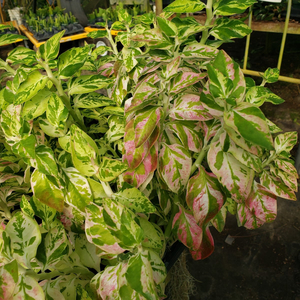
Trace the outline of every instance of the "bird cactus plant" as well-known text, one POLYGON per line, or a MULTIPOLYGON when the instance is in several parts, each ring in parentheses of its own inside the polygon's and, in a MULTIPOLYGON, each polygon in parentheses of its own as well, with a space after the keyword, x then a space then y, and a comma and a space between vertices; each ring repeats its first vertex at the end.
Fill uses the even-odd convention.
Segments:
POLYGON ((276 196, 294 200, 297 187, 297 175, 289 153, 297 139, 296 132, 284 133, 265 117, 259 107, 266 101, 279 105, 283 100, 269 91, 263 84, 278 80, 278 70, 268 69, 263 75, 263 83, 257 87, 252 79, 245 78, 238 65, 218 46, 230 39, 247 35, 250 30, 243 22, 226 18, 231 14, 240 13, 255 2, 251 0, 190 1, 175 0, 156 20, 151 14, 139 17, 139 24, 130 30, 132 20, 126 11, 119 11, 119 20, 128 30, 117 35, 124 48, 119 52, 108 30, 91 34, 95 37, 108 37, 112 47, 110 56, 99 57, 108 47, 94 49, 92 45, 70 49, 59 56, 59 41, 64 32, 56 34, 35 52, 23 47, 15 48, 1 64, 9 79, 0 93, 1 154, 0 159, 0 210, 1 216, 0 299, 164 299, 166 270, 163 260, 166 249, 178 239, 187 246, 195 259, 203 259, 212 253, 214 246, 210 225, 221 231, 224 227, 227 212, 236 213, 238 224, 250 229, 256 228, 276 218, 276 196), (193 12, 206 8, 207 22, 201 25, 191 17, 170 19, 172 13, 193 12), (202 38, 198 42, 194 36, 200 32, 202 38), (82 70, 89 70, 89 75, 83 74, 82 70), (221 16, 213 23, 214 15, 221 16))

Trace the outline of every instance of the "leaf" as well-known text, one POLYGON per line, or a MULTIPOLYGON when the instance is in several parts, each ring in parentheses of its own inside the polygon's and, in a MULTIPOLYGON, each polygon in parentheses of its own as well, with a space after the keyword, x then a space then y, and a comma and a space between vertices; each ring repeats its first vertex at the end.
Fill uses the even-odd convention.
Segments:
POLYGON ((293 131, 294 132, 288 132, 281 134, 277 135, 274 142, 275 150, 277 154, 279 154, 284 151, 286 152, 290 152, 296 144, 297 142, 297 132, 293 131))
POLYGON ((269 150, 274 149, 272 137, 269 131, 269 128, 264 115, 259 108, 255 106, 248 103, 242 103, 234 108, 224 113, 224 121, 227 126, 233 129, 238 133, 244 138, 249 141, 253 143, 269 150))
POLYGON ((98 255, 98 251, 96 246, 95 245, 88 242, 86 236, 83 234, 79 234, 75 236, 75 250, 77 254, 78 254, 83 265, 87 267, 92 268, 100 272, 100 265, 101 259, 98 255))
POLYGON ((20 46, 18 47, 17 47, 10 52, 9 53, 6 60, 7 62, 13 64, 11 65, 23 64, 28 65, 32 65, 35 63, 37 63, 35 51, 27 48, 25 47, 20 46))
POLYGON ((224 203, 225 198, 222 192, 218 181, 215 175, 211 173, 206 172, 204 168, 201 166, 198 173, 189 180, 187 187, 186 201, 189 207, 192 211, 196 221, 199 226, 201 227, 206 224, 217 215, 224 203))
POLYGON ((38 283, 35 279, 29 276, 23 274, 19 276, 19 280, 17 286, 14 291, 13 299, 26 299, 30 300, 35 299, 44 300, 45 298, 44 294, 42 289, 38 283))
POLYGON ((91 176, 97 173, 98 169, 96 157, 98 150, 96 143, 83 131, 73 124, 70 129, 71 133, 71 150, 72 160, 75 168, 85 176, 91 176))
POLYGON ((276 177, 281 179, 282 181, 287 187, 296 192, 298 191, 298 184, 297 182, 298 176, 297 172, 295 175, 291 175, 290 173, 287 173, 278 168, 273 165, 269 165, 270 169, 270 173, 276 177))
POLYGON ((0 36, 0 46, 3 46, 14 43, 21 39, 22 40, 27 40, 28 38, 22 35, 14 34, 4 34, 0 36))
POLYGON ((64 130, 69 113, 68 109, 65 106, 62 100, 54 93, 53 92, 48 101, 48 105, 46 111, 47 120, 48 120, 51 125, 59 129, 60 130, 64 130))
POLYGON ((233 198, 236 202, 240 203, 247 199, 251 191, 252 182, 253 182, 255 174, 253 170, 249 168, 242 164, 237 160, 229 153, 223 152, 223 147, 225 138, 225 134, 222 134, 219 139, 219 141, 212 143, 209 150, 207 155, 207 159, 209 166, 211 170, 217 177, 221 184, 226 187, 231 194, 231 198, 233 198))
POLYGON ((215 117, 222 117, 223 115, 224 108, 217 103, 211 94, 206 94, 203 92, 202 92, 200 97, 201 103, 203 106, 205 111, 209 114, 215 117))
POLYGON ((134 142, 135 147, 137 148, 141 146, 148 140, 158 124, 161 118, 163 113, 161 108, 154 107, 150 107, 142 111, 141 113, 137 114, 134 120, 134 129, 135 133, 134 142))
POLYGON ((12 217, 8 223, 5 228, 5 233, 10 237, 11 243, 12 255, 22 267, 26 268, 31 268, 30 260, 36 256, 37 248, 41 241, 41 236, 39 228, 37 223, 35 220, 19 211, 12 217))
POLYGON ((111 159, 103 156, 99 167, 99 178, 101 181, 108 182, 113 180, 128 169, 128 168, 127 164, 115 159, 111 159))
POLYGON ((200 11, 204 9, 205 8, 205 4, 204 3, 199 1, 185 0, 175 0, 175 1, 168 5, 164 10, 164 12, 183 13, 191 13, 200 11))
POLYGON ((44 88, 48 80, 49 80, 47 76, 42 75, 37 69, 29 74, 27 79, 21 84, 16 95, 14 102, 15 105, 21 104, 33 98, 38 92, 44 88))
POLYGON ((36 140, 34 135, 31 135, 27 137, 16 143, 12 146, 12 151, 16 154, 20 155, 23 159, 34 159, 35 157, 35 152, 36 140))
POLYGON ((66 31, 62 31, 54 35, 50 38, 43 44, 39 47, 39 50, 42 58, 47 62, 47 61, 55 59, 58 56, 60 47, 60 40, 64 34, 65 32, 66 31))
POLYGON ((255 86, 249 88, 246 94, 245 101, 253 104, 257 106, 261 106, 264 102, 269 102, 275 105, 276 105, 280 104, 284 102, 284 100, 275 94, 273 93, 268 89, 262 86, 255 86))
POLYGON ((86 46, 84 47, 80 47, 72 48, 66 51, 59 56, 58 61, 58 75, 64 78, 73 76, 84 64, 89 54, 90 50, 90 46, 86 46))
POLYGON ((6 264, 3 264, 0 268, 0 299, 12 299, 13 293, 16 286, 18 282, 18 264, 16 260, 12 260, 12 261, 6 264))
POLYGON ((140 213, 152 213, 156 212, 156 208, 155 207, 151 202, 141 191, 136 188, 125 182, 124 184, 123 182, 122 188, 116 193, 114 193, 114 197, 117 201, 135 212, 140 213))
POLYGON ((189 178, 191 170, 192 165, 192 161, 189 152, 185 148, 181 146, 176 144, 170 145, 163 143, 160 151, 159 158, 159 174, 161 178, 165 181, 171 191, 175 193, 179 193, 184 190, 189 178))
POLYGON ((82 75, 80 76, 72 79, 68 81, 69 95, 80 94, 88 93, 93 92, 100 89, 105 88, 111 84, 113 79, 109 79, 104 76, 100 75, 82 75))
POLYGON ((174 23, 164 18, 158 16, 156 19, 158 24, 160 28, 167 36, 171 37, 175 37, 177 33, 177 28, 174 23))
POLYGON ((117 116, 110 116, 108 119, 109 128, 106 132, 105 136, 110 143, 112 143, 124 137, 125 131, 125 123, 124 119, 117 116))
POLYGON ((221 209, 214 218, 210 221, 213 226, 221 233, 224 230, 225 226, 227 210, 225 205, 221 209))
POLYGON ((47 147, 44 145, 40 145, 36 147, 35 152, 35 157, 37 165, 37 170, 38 168, 39 172, 43 173, 46 175, 51 175, 57 177, 58 175, 58 170, 54 155, 54 154, 51 148, 47 147))
POLYGON ((34 218, 34 212, 30 204, 27 199, 23 194, 22 197, 20 204, 20 207, 23 213, 24 214, 31 218, 34 218))
POLYGON ((184 94, 175 99, 174 105, 169 111, 169 116, 172 118, 179 120, 185 120, 204 121, 209 120, 213 118, 203 107, 199 96, 195 94, 184 94))
POLYGON ((63 212, 59 214, 59 219, 63 225, 66 230, 69 231, 80 234, 85 232, 84 229, 85 223, 84 225, 85 219, 85 215, 83 215, 81 211, 72 206, 66 205, 65 205, 63 209, 63 212))
POLYGON ((119 240, 114 236, 110 232, 110 231, 107 227, 105 220, 104 222, 103 211, 104 211, 103 207, 98 206, 94 204, 91 204, 86 207, 86 219, 85 228, 86 234, 88 241, 96 246, 102 250, 110 254, 119 254, 124 252, 125 250, 118 245, 119 240))
POLYGON ((252 31, 245 23, 239 20, 235 19, 221 18, 217 18, 214 24, 216 26, 212 27, 214 28, 208 33, 217 39, 222 40, 229 40, 235 38, 241 38, 251 33, 252 31))
POLYGON ((187 87, 194 84, 204 78, 206 75, 205 73, 201 73, 187 72, 180 72, 179 74, 175 76, 171 83, 170 94, 172 95, 177 94, 187 87))
POLYGON ((36 170, 32 173, 31 180, 31 187, 35 197, 40 201, 50 207, 60 212, 63 210, 64 202, 64 195, 57 183, 55 181, 54 177, 46 175, 36 170))
POLYGON ((253 189, 245 203, 238 204, 237 209, 238 214, 237 214, 239 226, 243 226, 249 229, 254 229, 258 228, 264 224, 274 221, 276 217, 277 213, 277 203, 276 196, 263 186, 255 182, 254 181, 253 189))
POLYGON ((273 176, 267 171, 264 170, 262 174, 260 176, 260 183, 265 187, 272 193, 279 197, 286 199, 292 200, 296 200, 296 197, 294 192, 281 181, 282 180, 273 176))
POLYGON ((122 50, 123 57, 123 61, 127 72, 130 72, 138 63, 138 62, 135 57, 137 56, 135 55, 141 54, 139 53, 141 52, 136 49, 131 49, 126 46, 124 46, 122 50))
POLYGON ((122 105, 123 101, 127 95, 129 86, 128 84, 130 79, 128 76, 120 76, 120 74, 119 73, 116 79, 115 78, 115 83, 112 89, 112 97, 114 100, 118 105, 122 105))
POLYGON ((22 114, 21 114, 25 121, 26 120, 32 120, 40 116, 46 111, 48 103, 49 98, 52 93, 46 88, 43 88, 45 89, 39 91, 33 98, 25 103, 22 109, 22 114))
POLYGON ((105 106, 114 105, 115 103, 114 101, 107 97, 106 97, 103 95, 96 92, 91 92, 93 93, 84 94, 80 94, 74 98, 74 106, 78 108, 96 108, 105 106))
POLYGON ((255 3, 256 3, 256 0, 221 0, 219 1, 214 3, 213 8, 214 6, 214 14, 217 15, 226 16, 243 13, 246 9, 255 3))
POLYGON ((67 131, 67 127, 66 127, 63 129, 61 129, 52 125, 48 120, 46 117, 42 116, 38 119, 40 127, 44 133, 50 136, 51 137, 64 137, 67 131))
POLYGON ((69 168, 62 169, 66 177, 67 189, 67 203, 73 206, 77 209, 83 212, 85 212, 85 207, 94 201, 93 200, 92 192, 87 179, 76 169, 71 167, 69 168))
POLYGON ((108 34, 106 30, 99 30, 95 31, 89 32, 87 36, 93 39, 102 38, 107 37, 108 34))
POLYGON ((193 43, 184 47, 182 54, 185 58, 204 59, 213 59, 217 55, 218 51, 216 48, 205 45, 203 45, 199 43, 193 43))

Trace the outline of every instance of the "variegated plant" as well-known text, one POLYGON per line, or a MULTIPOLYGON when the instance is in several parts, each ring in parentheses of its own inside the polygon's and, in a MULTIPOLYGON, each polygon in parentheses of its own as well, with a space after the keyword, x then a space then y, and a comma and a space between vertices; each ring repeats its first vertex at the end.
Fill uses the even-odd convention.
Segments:
POLYGON ((209 227, 214 226, 220 231, 224 228, 227 212, 236 213, 239 225, 252 229, 276 218, 276 196, 294 200, 297 187, 297 175, 289 153, 297 139, 296 132, 284 133, 274 124, 266 119, 259 107, 266 101, 279 105, 283 100, 269 91, 263 84, 278 80, 278 71, 269 68, 263 75, 263 83, 257 87, 252 79, 245 78, 238 65, 223 51, 216 48, 230 39, 244 36, 251 31, 242 21, 228 19, 230 15, 242 12, 256 1, 250 0, 208 0, 206 5, 200 1, 176 0, 154 21, 152 14, 140 16, 134 29, 132 20, 125 11, 120 11, 119 20, 127 30, 116 37, 124 45, 120 54, 109 30, 92 34, 93 38, 107 36, 113 48, 100 47, 94 50, 92 45, 70 49, 59 56, 59 41, 64 32, 51 37, 37 52, 21 47, 15 48, 1 64, 6 71, 7 84, 0 92, 1 153, 0 158, 0 250, 0 299, 163 299, 166 271, 163 259, 166 248, 178 239, 187 246, 195 260, 211 255, 214 246, 209 227), (174 13, 194 12, 206 8, 207 22, 200 25, 193 17, 171 18, 174 13), (109 49, 114 55, 97 58, 109 49), (200 43, 193 35, 200 32, 200 43))

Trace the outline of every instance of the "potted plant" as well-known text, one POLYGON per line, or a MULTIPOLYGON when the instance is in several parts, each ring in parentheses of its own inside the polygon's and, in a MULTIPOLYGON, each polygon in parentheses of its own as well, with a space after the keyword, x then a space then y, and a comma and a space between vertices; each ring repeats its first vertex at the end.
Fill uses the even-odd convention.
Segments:
POLYGON ((218 46, 229 39, 248 34, 249 28, 237 19, 234 24, 226 16, 246 9, 253 1, 208 1, 206 5, 202 2, 188 1, 184 5, 178 0, 167 8, 164 14, 156 18, 151 29, 153 15, 147 15, 131 30, 132 18, 125 9, 119 11, 119 20, 128 30, 117 35, 124 48, 119 52, 106 24, 106 30, 90 33, 93 38, 107 38, 111 44, 112 56, 101 56, 107 49, 106 45, 93 49, 91 45, 70 49, 58 57, 61 32, 51 38, 35 52, 22 47, 14 49, 1 65, 13 79, 0 92, 2 101, 0 119, 3 141, 0 157, 3 187, 8 193, 1 198, 1 260, 0 275, 2 280, 1 291, 9 297, 24 298, 28 296, 40 299, 47 297, 99 299, 163 299, 166 271, 163 261, 165 250, 178 239, 189 248, 195 259, 205 258, 212 253, 214 245, 209 228, 213 226, 222 231, 226 220, 226 212, 230 206, 236 208, 239 224, 251 229, 273 220, 276 216, 276 196, 295 200, 297 174, 291 162, 289 152, 296 142, 296 133, 282 133, 277 126, 265 118, 259 107, 265 100, 278 105, 284 101, 264 87, 265 82, 275 82, 279 76, 277 70, 269 69, 263 75, 262 85, 256 86, 253 80, 245 78, 238 65, 218 46), (205 25, 198 24, 192 17, 169 19, 172 14, 198 11, 205 8, 209 19, 205 25), (221 16, 214 25, 209 24, 214 14, 221 16), (196 41, 193 35, 202 31, 201 42, 196 41), (92 74, 83 76, 81 71, 89 69, 92 74), (10 64, 18 65, 17 71, 10 64))

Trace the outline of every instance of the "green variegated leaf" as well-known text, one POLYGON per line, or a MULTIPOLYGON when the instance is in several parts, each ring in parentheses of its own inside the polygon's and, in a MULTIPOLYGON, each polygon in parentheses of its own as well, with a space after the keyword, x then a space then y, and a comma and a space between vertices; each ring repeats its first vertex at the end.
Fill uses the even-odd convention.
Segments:
POLYGON ((153 275, 153 271, 151 266, 151 262, 148 259, 149 255, 147 250, 142 253, 138 253, 130 258, 128 262, 128 265, 125 276, 130 287, 138 293, 140 299, 155 300, 159 299, 155 289, 155 285, 153 275))
POLYGON ((106 194, 102 185, 102 184, 92 179, 88 178, 88 181, 93 195, 94 201, 95 203, 103 201, 102 200, 102 199, 107 197, 107 194, 106 194))
POLYGON ((279 69, 275 68, 271 69, 272 68, 268 68, 263 74, 263 76, 262 74, 264 80, 268 83, 272 83, 277 82, 279 77, 280 73, 279 69))
POLYGON ((297 177, 298 179, 298 174, 296 169, 292 160, 282 159, 276 158, 274 161, 275 166, 283 171, 285 172, 283 173, 289 174, 293 177, 297 177))
POLYGON ((35 154, 36 140, 34 135, 31 135, 25 138, 24 138, 12 146, 12 150, 15 154, 19 155, 24 159, 35 159, 35 154))
POLYGON ((114 101, 109 98, 104 96, 104 95, 94 92, 91 93, 79 95, 74 98, 74 106, 80 108, 96 108, 106 106, 114 105, 115 103, 114 101))
POLYGON ((99 30, 95 31, 89 32, 87 36, 93 39, 102 38, 107 37, 108 34, 106 30, 99 30))
POLYGON ((75 250, 79 256, 81 261, 84 266, 95 269, 96 271, 100 272, 100 265, 101 259, 97 254, 97 249, 95 245, 88 242, 86 236, 83 234, 79 234, 75 236, 75 250))
POLYGON ((54 155, 54 154, 51 148, 47 147, 44 145, 40 145, 36 147, 35 152, 35 157, 37 165, 37 170, 38 168, 39 172, 43 173, 46 175, 51 175, 57 177, 58 175, 58 170, 54 155))
POLYGON ((55 219, 56 215, 56 210, 44 204, 40 201, 34 196, 30 198, 30 204, 36 216, 37 215, 40 219, 41 217, 44 227, 49 231, 51 222, 55 219))
POLYGON ((184 72, 180 72, 179 74, 175 76, 175 78, 171 81, 171 85, 170 94, 173 95, 177 94, 187 87, 196 83, 205 77, 207 75, 204 73, 184 72))
POLYGON ((85 176, 91 176, 98 172, 97 160, 97 156, 98 150, 96 143, 83 131, 73 124, 70 129, 71 133, 71 152, 73 163, 76 169, 80 172, 85 176))
POLYGON ((7 57, 6 61, 14 65, 20 64, 31 65, 35 63, 37 63, 35 51, 27 48, 25 47, 19 46, 21 47, 17 47, 10 52, 7 57))
POLYGON ((253 182, 255 174, 253 170, 249 168, 242 164, 237 160, 229 153, 223 151, 224 143, 226 136, 225 132, 220 136, 219 140, 211 144, 210 148, 207 155, 207 159, 209 166, 212 171, 217 177, 221 184, 226 187, 231 194, 231 196, 236 202, 240 203, 247 199, 251 191, 252 182, 253 182))
POLYGON ((2 46, 14 43, 18 41, 19 40, 27 40, 28 38, 22 35, 14 34, 4 34, 0 36, 0 46, 2 46))
POLYGON ((269 150, 274 149, 272 137, 269 131, 269 128, 264 115, 261 110, 257 107, 251 104, 247 103, 242 103, 234 108, 224 113, 224 121, 227 126, 233 129, 238 133, 245 139, 253 143, 269 150))
POLYGON ((229 40, 235 38, 241 38, 251 33, 253 31, 242 21, 235 19, 219 18, 215 20, 214 26, 215 25, 211 31, 210 30, 210 35, 211 35, 217 39, 222 40, 229 40))
POLYGON ((286 199, 292 200, 296 200, 296 196, 294 192, 288 187, 278 178, 271 175, 269 171, 264 170, 262 174, 260 176, 260 183, 272 193, 279 197, 286 199))
POLYGON ((189 178, 192 166, 192 162, 189 151, 183 147, 177 144, 169 145, 163 143, 159 156, 159 174, 161 178, 165 181, 171 191, 175 193, 181 192, 185 188, 189 178))
POLYGON ((203 106, 205 111, 210 115, 216 117, 222 117, 223 115, 224 108, 217 103, 211 94, 207 94, 203 92, 202 92, 200 97, 201 103, 203 106))
POLYGON ((108 198, 104 200, 103 207, 104 209, 103 214, 104 220, 109 230, 113 236, 120 240, 119 245, 123 248, 127 249, 133 248, 140 244, 144 237, 143 231, 133 218, 134 214, 122 204, 108 198))
POLYGON ((99 178, 101 181, 108 182, 113 180, 128 169, 128 168, 127 164, 115 159, 111 159, 103 156, 100 164, 99 167, 99 178))
POLYGON ((164 9, 165 12, 182 13, 191 13, 200 11, 204 9, 205 8, 205 4, 203 2, 194 0, 176 0, 173 2, 164 9))
POLYGON ((84 229, 85 223, 84 225, 85 220, 85 216, 83 215, 81 211, 72 206, 66 205, 65 205, 63 209, 63 212, 59 214, 59 218, 62 223, 67 231, 70 231, 76 233, 80 233, 78 234, 84 233, 84 229))
POLYGON ((213 118, 204 108, 201 103, 200 98, 198 95, 194 94, 183 94, 183 95, 179 97, 175 100, 174 105, 169 111, 169 116, 172 118, 179 120, 185 120, 204 121, 209 120, 213 118))
POLYGON ((16 260, 14 260, 0 267, 0 299, 12 299, 13 293, 18 282, 18 264, 16 260))
POLYGON ((93 92, 100 89, 105 88, 111 84, 113 79, 109 79, 101 75, 82 75, 80 76, 72 79, 68 81, 69 93, 69 95, 80 94, 88 93, 93 92))
POLYGON ((214 3, 213 7, 214 9, 214 14, 217 15, 226 16, 243 13, 246 9, 255 3, 256 3, 256 0, 221 0, 219 1, 214 3))
POLYGON ((210 222, 220 233, 224 230, 226 221, 226 218, 227 210, 225 206, 223 206, 219 212, 217 214, 210 222))
POLYGON ((127 88, 128 90, 129 77, 127 76, 122 76, 118 75, 115 81, 115 83, 112 89, 112 96, 111 96, 114 100, 119 106, 123 103, 123 101, 128 93, 127 88))
POLYGON ((284 151, 289 153, 296 144, 297 142, 297 132, 293 131, 294 132, 288 132, 281 134, 277 135, 274 141, 275 150, 277 154, 279 154, 284 151))
POLYGON ((60 291, 60 288, 57 280, 51 280, 53 281, 47 280, 45 280, 39 283, 43 290, 45 295, 46 299, 53 300, 51 299, 60 300, 65 300, 64 296, 63 295, 60 291))
POLYGON ((198 225, 201 227, 215 217, 220 210, 224 202, 225 198, 222 192, 218 181, 215 175, 211 173, 206 172, 202 165, 199 169, 199 173, 189 179, 187 187, 186 201, 193 214, 198 225))
POLYGON ((125 131, 125 123, 124 119, 117 116, 110 116, 108 119, 109 128, 106 133, 105 135, 107 139, 110 143, 112 143, 124 137, 125 131))
POLYGON ((60 40, 64 34, 65 32, 66 31, 62 31, 54 35, 38 48, 42 58, 47 62, 47 61, 55 59, 58 56, 60 47, 60 40))
POLYGON ((52 125, 45 116, 42 116, 38 118, 39 124, 43 132, 51 137, 64 137, 67 131, 66 125, 65 128, 61 129, 57 127, 52 125))
POLYGON ((46 111, 48 103, 48 100, 52 93, 46 88, 44 88, 44 89, 38 92, 36 96, 35 96, 30 100, 25 103, 22 109, 22 117, 26 120, 32 120, 40 116, 46 111))
POLYGON ((153 279, 156 285, 158 285, 164 282, 167 276, 166 266, 165 265, 161 259, 161 258, 157 252, 149 249, 145 250, 147 251, 143 251, 144 257, 148 259, 152 268, 153 273, 153 279))
POLYGON ((156 19, 158 24, 160 28, 166 35, 170 37, 174 37, 177 33, 177 28, 175 24, 168 20, 164 18, 158 16, 156 19))
POLYGON ((278 126, 268 119, 265 120, 267 121, 270 131, 270 133, 273 134, 278 133, 284 131, 278 127, 278 126))
POLYGON ((203 45, 199 43, 194 43, 187 45, 183 50, 182 55, 187 58, 200 59, 213 59, 217 55, 218 51, 216 48, 205 45, 203 45))
POLYGON ((163 233, 160 228, 160 227, 155 224, 152 223, 143 218, 139 218, 139 222, 141 227, 144 232, 144 239, 142 242, 142 246, 147 248, 151 248, 153 249, 159 253, 164 248, 165 242, 163 233))
POLYGON ((31 218, 34 218, 34 212, 30 204, 27 199, 23 194, 22 197, 20 204, 20 207, 23 213, 24 214, 31 218))
POLYGON ((64 195, 54 177, 46 175, 42 173, 35 169, 31 177, 31 187, 35 197, 40 201, 50 207, 56 210, 61 212, 63 210, 64 202, 64 195))
POLYGON ((136 49, 131 49, 125 46, 126 47, 123 47, 122 51, 124 64, 127 72, 130 72, 138 63, 138 62, 135 57, 137 55, 141 52, 136 49))
POLYGON ((243 226, 249 229, 255 229, 259 227, 265 223, 271 222, 275 220, 277 213, 277 205, 276 196, 263 186, 255 182, 254 182, 252 190, 247 200, 243 203, 237 205, 237 218, 239 226, 243 226))
POLYGON ((37 249, 41 241, 41 236, 38 224, 35 220, 19 211, 10 220, 5 228, 5 233, 10 237, 11 243, 12 254, 19 264, 25 268, 31 268, 30 260, 36 256, 37 249))
POLYGON ((173 60, 164 67, 162 71, 162 75, 168 80, 176 74, 177 74, 179 66, 180 66, 181 61, 181 57, 179 56, 173 60))
POLYGON ((71 153, 71 143, 70 130, 67 134, 59 138, 58 139, 59 145, 62 146, 60 147, 66 151, 66 152, 71 153))
POLYGON ((118 244, 119 240, 114 236, 110 232, 104 219, 103 214, 104 208, 93 204, 86 206, 86 219, 85 228, 86 234, 88 241, 96 246, 102 250, 110 254, 119 254, 124 252, 126 250, 121 248, 118 244))
POLYGON ((29 74, 27 79, 21 84, 15 97, 14 104, 16 105, 21 104, 33 98, 38 92, 44 88, 48 80, 49 80, 47 76, 42 75, 39 71, 36 70, 29 74))
POLYGON ((248 89, 245 99, 245 101, 256 105, 256 106, 260 106, 265 102, 271 102, 271 103, 276 105, 280 104, 284 102, 284 100, 275 94, 273 93, 268 89, 262 86, 255 86, 248 89))
POLYGON ((116 193, 114 193, 114 198, 119 202, 122 204, 135 212, 140 213, 154 213, 156 210, 155 206, 151 203, 151 202, 141 191, 136 188, 125 182, 120 190, 116 193))
POLYGON ((275 177, 280 178, 284 184, 292 190, 296 192, 298 191, 298 182, 297 184, 298 175, 296 176, 294 176, 289 173, 287 173, 282 170, 278 168, 273 165, 269 165, 270 169, 270 174, 271 174, 275 177))
POLYGON ((59 56, 58 61, 58 68, 59 76, 63 77, 64 78, 73 76, 84 64, 87 58, 90 51, 90 46, 86 46, 84 47, 76 48, 72 48, 66 51, 59 56))
POLYGON ((19 278, 17 286, 14 291, 13 298, 11 299, 25 299, 32 300, 34 299, 45 300, 45 296, 43 291, 38 282, 33 278, 27 275, 23 274, 22 274, 18 276, 20 277, 19 278))
POLYGON ((66 125, 66 121, 69 113, 67 108, 64 105, 63 101, 54 93, 53 92, 48 101, 48 107, 47 105, 46 113, 47 119, 51 125, 55 127, 59 130, 64 130, 66 125))
POLYGON ((90 204, 93 200, 92 192, 88 182, 86 178, 78 171, 74 168, 64 168, 63 171, 66 177, 67 189, 67 196, 66 201, 72 206, 83 212, 85 211, 85 207, 90 204))

